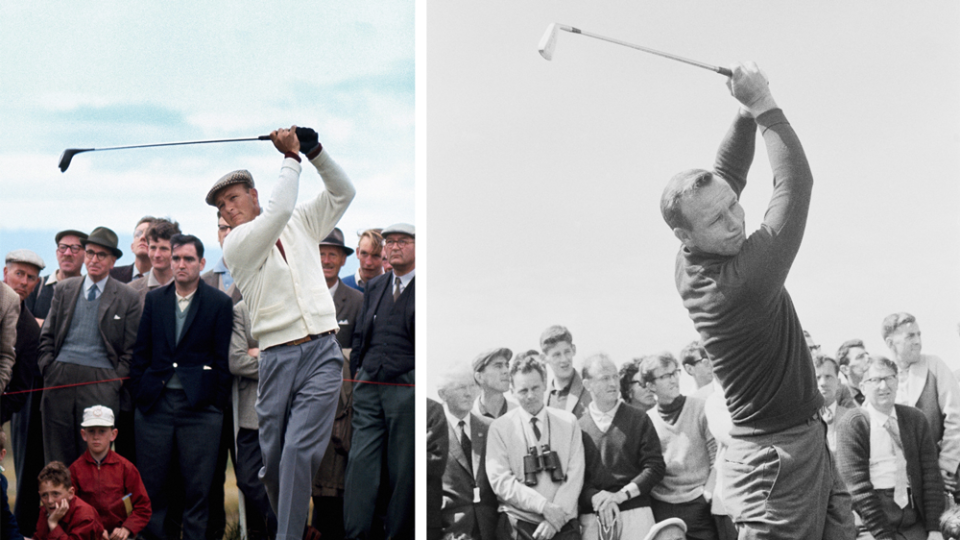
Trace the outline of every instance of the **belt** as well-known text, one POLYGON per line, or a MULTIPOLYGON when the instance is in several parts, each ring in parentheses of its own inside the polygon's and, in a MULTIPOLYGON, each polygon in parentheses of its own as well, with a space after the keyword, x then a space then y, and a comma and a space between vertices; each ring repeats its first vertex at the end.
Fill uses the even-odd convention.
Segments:
POLYGON ((335 334, 336 330, 331 330, 320 334, 308 335, 302 338, 297 339, 286 342, 269 347, 266 350, 284 346, 293 346, 300 345, 304 343, 319 339, 323 337, 335 334))

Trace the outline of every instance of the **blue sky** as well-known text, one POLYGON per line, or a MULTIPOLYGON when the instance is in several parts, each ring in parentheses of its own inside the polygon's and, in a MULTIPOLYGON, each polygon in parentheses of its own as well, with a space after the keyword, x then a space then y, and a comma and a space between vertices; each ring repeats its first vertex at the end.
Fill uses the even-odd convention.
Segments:
MULTIPOLYGON (((217 254, 215 211, 202 201, 208 189, 223 174, 242 167, 251 171, 262 193, 270 193, 282 159, 268 141, 87 153, 76 155, 65 174, 56 167, 65 148, 87 148, 215 138, 252 137, 294 124, 316 128, 326 149, 347 170, 359 193, 340 224, 348 244, 355 245, 356 231, 401 221, 414 223, 414 7, 412 2, 248 2, 215 3, 178 1, 157 3, 125 2, 82 3, 10 1, 0 7, 0 252, 27 246, 41 253, 49 267, 55 267, 52 233, 69 227, 87 231, 104 224, 121 234, 121 249, 128 253, 132 227, 143 214, 173 217, 217 254), (49 237, 48 245, 25 245, 38 237, 49 237)), ((322 185, 314 170, 303 170, 300 196, 316 193, 322 185)))

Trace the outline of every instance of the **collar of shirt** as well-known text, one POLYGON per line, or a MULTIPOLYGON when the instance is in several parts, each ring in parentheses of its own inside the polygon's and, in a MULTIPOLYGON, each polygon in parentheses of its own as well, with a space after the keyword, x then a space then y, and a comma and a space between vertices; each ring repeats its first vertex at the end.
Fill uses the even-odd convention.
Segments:
POLYGON ((463 418, 461 419, 452 414, 445 402, 444 405, 444 409, 448 424, 452 427, 459 443, 461 436, 461 432, 459 427, 459 423, 461 420, 465 422, 464 428, 467 433, 471 433, 471 422, 469 413, 463 418))
POLYGON ((195 290, 189 294, 185 297, 180 295, 179 292, 175 292, 179 310, 183 312, 187 310, 197 290, 195 290))
POLYGON ((88 274, 84 279, 82 287, 82 291, 84 295, 88 294, 89 290, 92 285, 96 285, 99 291, 98 296, 102 295, 108 278, 109 280, 109 275, 106 276, 98 282, 94 282, 88 274))
POLYGON ((899 384, 896 399, 897 403, 909 405, 915 405, 921 394, 925 385, 928 371, 928 363, 925 355, 921 355, 921 357, 916 363, 912 364, 906 369, 899 370, 898 377, 899 384))
POLYGON ((413 269, 406 274, 402 276, 398 276, 394 273, 394 284, 396 278, 399 277, 401 284, 401 291, 407 288, 407 287, 414 277, 415 275, 415 269, 413 269))
POLYGON ((867 411, 872 423, 876 421, 878 426, 883 426, 889 417, 890 418, 897 422, 896 408, 895 407, 891 410, 889 415, 881 412, 874 408, 869 402, 865 402, 862 407, 867 411))
MULTIPOLYGON (((524 430, 527 435, 527 440, 528 444, 533 444, 536 440, 532 431, 531 418, 537 418, 538 429, 540 430, 541 434, 540 444, 548 444, 548 435, 546 421, 547 418, 546 413, 547 408, 545 404, 536 415, 531 415, 522 407, 519 408, 520 419, 522 420, 524 430)), ((526 448, 521 450, 525 452, 526 448)))
POLYGON ((355 281, 358 287, 363 287, 365 286, 365 282, 361 277, 360 270, 358 269, 355 274, 355 281))
POLYGON ((596 424, 602 432, 606 432, 609 428, 623 400, 619 398, 613 408, 606 412, 601 412, 593 400, 588 406, 589 413, 596 424))
POLYGON ((337 282, 335 282, 333 286, 329 288, 329 292, 332 298, 335 295, 340 283, 340 281, 338 278, 337 282))
POLYGON ((835 415, 837 411, 838 406, 838 402, 834 401, 830 406, 824 408, 828 409, 835 415))

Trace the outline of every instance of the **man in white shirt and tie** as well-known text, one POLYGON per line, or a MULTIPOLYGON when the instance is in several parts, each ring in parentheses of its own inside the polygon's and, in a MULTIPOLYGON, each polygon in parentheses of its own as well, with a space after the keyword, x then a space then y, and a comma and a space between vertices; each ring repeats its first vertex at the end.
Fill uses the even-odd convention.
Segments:
POLYGON ((937 450, 929 426, 921 412, 915 408, 895 403, 898 384, 898 368, 895 362, 875 355, 868 361, 860 387, 867 399, 861 408, 853 409, 840 419, 837 428, 837 460, 840 473, 853 499, 853 507, 861 519, 860 534, 868 533, 875 538, 901 538, 921 540, 943 540, 939 530, 939 518, 944 508, 943 485, 937 460, 937 450))

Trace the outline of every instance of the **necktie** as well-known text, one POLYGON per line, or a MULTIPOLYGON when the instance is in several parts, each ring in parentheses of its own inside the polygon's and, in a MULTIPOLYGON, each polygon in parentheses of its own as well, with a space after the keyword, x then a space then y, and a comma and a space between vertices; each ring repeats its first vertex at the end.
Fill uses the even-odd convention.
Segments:
POLYGON ((894 453, 896 457, 896 477, 894 491, 894 501, 901 508, 905 508, 909 503, 907 491, 908 480, 906 472, 906 461, 903 452, 902 440, 900 434, 899 427, 893 418, 888 418, 883 427, 888 431, 894 444, 894 453))
POLYGON ((460 442, 472 476, 473 475, 472 454, 472 444, 465 430, 465 420, 460 420, 458 424, 460 431, 460 442))
POLYGON ((285 251, 282 244, 280 240, 278 239, 276 243, 276 245, 279 249, 284 260, 286 261, 285 251))
POLYGON ((541 433, 538 427, 537 428, 537 423, 538 419, 534 416, 531 420, 532 429, 537 440, 539 443, 539 441, 541 437, 541 433))
POLYGON ((393 295, 394 302, 395 300, 396 302, 401 293, 401 278, 396 276, 395 281, 395 287, 393 295))
POLYGON ((98 288, 95 284, 90 287, 89 292, 87 296, 88 301, 92 301, 96 300, 97 296, 97 292, 98 288))

